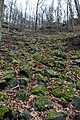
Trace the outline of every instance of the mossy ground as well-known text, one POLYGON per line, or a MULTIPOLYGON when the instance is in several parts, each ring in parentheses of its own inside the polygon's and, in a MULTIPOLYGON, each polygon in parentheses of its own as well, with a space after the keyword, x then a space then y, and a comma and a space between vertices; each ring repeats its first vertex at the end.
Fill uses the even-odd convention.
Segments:
MULTIPOLYGON (((73 50, 70 45, 72 45, 67 42, 69 45, 65 44, 67 43, 65 42, 74 37, 74 38, 76 42, 77 37, 73 36, 73 33, 70 34, 66 33, 62 34, 59 33, 58 35, 38 37, 37 38, 33 36, 34 37, 27 38, 27 36, 21 36, 17 35, 9 36, 9 40, 4 34, 4 42, 2 43, 2 47, 0 50, 0 56, 1 54, 0 61, 0 85, 2 85, 1 81, 5 80, 4 84, 3 89, 0 90, 3 94, 7 94, 7 98, 1 97, 0 103, 4 103, 20 112, 22 112, 23 111, 25 107, 30 111, 31 119, 35 120, 35 118, 43 120, 47 120, 48 110, 56 108, 58 112, 63 113, 65 114, 65 110, 66 112, 65 119, 69 118, 69 120, 71 115, 73 120, 76 115, 76 106, 75 109, 72 103, 75 94, 79 97, 80 93, 79 89, 80 83, 80 74, 80 65, 76 63, 76 59, 80 59, 80 50, 76 46, 73 50), (15 87, 10 87, 9 82, 15 81, 14 80, 18 83, 15 87), (27 82, 26 83, 26 85, 24 85, 25 83, 20 83, 21 78, 22 79, 27 82), (19 94, 19 98, 16 97, 19 92, 20 91, 24 91, 23 93, 19 94), (43 100, 45 95, 48 99, 43 100), (48 102, 50 102, 51 100, 51 106, 49 106, 48 102), (28 93, 27 96, 29 98, 26 98, 26 93, 28 93), (62 104, 61 103, 65 103, 65 106, 62 104), (6 87, 5 85, 5 81, 7 85, 6 87), (35 104, 34 106, 34 102, 35 100, 35 104), (43 108, 42 106, 41 104, 43 104, 43 108)), ((79 34, 78 37, 79 39, 79 34)))

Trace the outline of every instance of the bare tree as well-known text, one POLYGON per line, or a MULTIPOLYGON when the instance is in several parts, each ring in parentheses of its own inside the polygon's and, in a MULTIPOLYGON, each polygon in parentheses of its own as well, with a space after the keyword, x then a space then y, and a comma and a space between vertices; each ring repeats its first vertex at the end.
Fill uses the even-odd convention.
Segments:
POLYGON ((4 0, 0 0, 0 47, 1 45, 1 41, 2 37, 1 32, 1 22, 3 11, 4 4, 4 0))
POLYGON ((37 27, 38 15, 38 11, 39 5, 44 1, 42 0, 41 1, 39 0, 37 2, 36 10, 36 14, 35 25, 35 32, 37 32, 37 27))
POLYGON ((80 9, 79 0, 74 0, 74 1, 76 8, 77 11, 77 15, 80 21, 80 9))
POLYGON ((73 0, 68 0, 69 8, 70 14, 70 18, 72 29, 73 32, 74 30, 74 20, 72 8, 72 3, 71 5, 72 1, 73 0))

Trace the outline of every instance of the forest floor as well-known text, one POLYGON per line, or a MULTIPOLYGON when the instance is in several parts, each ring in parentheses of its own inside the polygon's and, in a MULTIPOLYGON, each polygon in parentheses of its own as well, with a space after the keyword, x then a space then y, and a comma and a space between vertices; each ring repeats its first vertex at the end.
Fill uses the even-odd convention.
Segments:
POLYGON ((19 33, 8 33, 4 28, 3 33, 3 40, 2 45, 0 51, 0 120, 54 120, 80 120, 80 33, 59 33, 54 35, 48 36, 50 35, 23 35, 23 36, 19 33))

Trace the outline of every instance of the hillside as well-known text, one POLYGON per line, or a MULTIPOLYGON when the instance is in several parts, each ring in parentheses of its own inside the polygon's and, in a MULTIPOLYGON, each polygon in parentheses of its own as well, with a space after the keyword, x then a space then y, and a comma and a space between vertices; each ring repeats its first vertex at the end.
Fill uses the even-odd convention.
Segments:
POLYGON ((54 35, 33 34, 29 33, 29 34, 25 33, 23 36, 20 32, 15 32, 15 34, 11 32, 9 32, 5 29, 4 28, 2 32, 3 34, 3 40, 2 45, 0 51, 0 112, 0 120, 80 120, 80 32, 72 33, 71 31, 70 33, 66 32, 60 32, 54 35))

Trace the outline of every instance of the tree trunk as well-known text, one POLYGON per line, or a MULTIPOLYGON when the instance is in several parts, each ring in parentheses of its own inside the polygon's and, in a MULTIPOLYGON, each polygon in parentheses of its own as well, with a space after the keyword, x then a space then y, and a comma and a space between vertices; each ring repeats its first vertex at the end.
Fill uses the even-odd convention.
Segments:
POLYGON ((36 15, 35 26, 35 32, 37 32, 37 26, 38 14, 38 4, 37 2, 36 11, 36 15))
POLYGON ((77 15, 80 21, 80 9, 79 0, 74 0, 77 12, 77 15))
POLYGON ((2 35, 1 32, 1 21, 3 12, 4 0, 0 0, 0 48, 1 46, 2 35))

